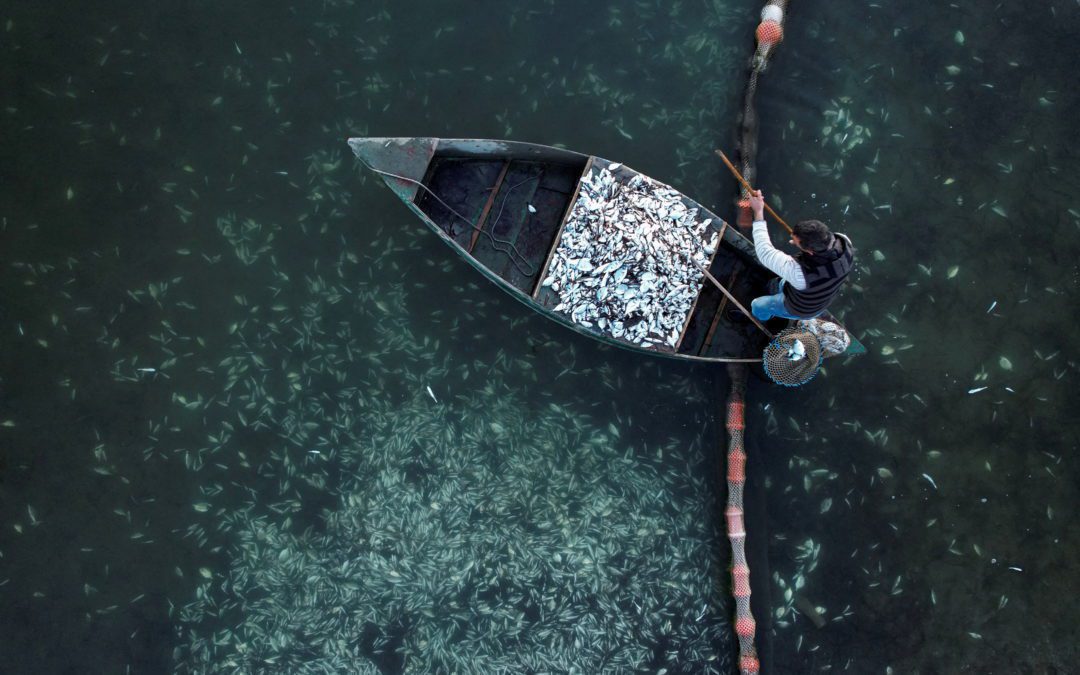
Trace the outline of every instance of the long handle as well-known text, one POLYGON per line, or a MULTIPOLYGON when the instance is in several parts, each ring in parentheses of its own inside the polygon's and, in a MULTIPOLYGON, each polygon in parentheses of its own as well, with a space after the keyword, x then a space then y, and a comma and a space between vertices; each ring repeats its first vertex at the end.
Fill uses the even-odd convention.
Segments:
MULTIPOLYGON (((717 149, 716 152, 739 181, 749 194, 753 194, 754 190, 744 178, 721 150, 717 149)), ((792 233, 792 229, 766 202, 763 207, 779 222, 787 229, 789 233, 792 233)))
POLYGON ((771 339, 775 336, 744 306, 710 273, 707 267, 701 266, 700 268, 708 280, 710 281, 760 329, 771 339))

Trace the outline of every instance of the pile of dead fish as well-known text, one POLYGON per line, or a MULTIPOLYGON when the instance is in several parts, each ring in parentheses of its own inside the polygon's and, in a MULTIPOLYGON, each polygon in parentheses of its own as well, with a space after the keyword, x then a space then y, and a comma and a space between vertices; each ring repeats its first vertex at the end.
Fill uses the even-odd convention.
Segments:
MULTIPOLYGON (((195 599, 178 609, 184 637, 176 655, 182 673, 404 673, 632 672, 692 663, 696 672, 730 672, 730 602, 714 579, 724 565, 710 547, 716 536, 709 518, 709 478, 702 472, 665 472, 627 453, 617 437, 578 412, 554 405, 530 411, 514 388, 498 380, 437 405, 419 391, 403 404, 358 393, 374 416, 363 415, 350 438, 340 433, 338 445, 315 443, 321 454, 294 452, 289 491, 238 505, 207 497, 215 528, 230 540, 228 568, 204 568, 195 599), (326 505, 315 521, 305 516, 306 503, 326 505)), ((299 406, 296 421, 326 438, 332 425, 322 412, 299 406)), ((686 455, 692 465, 701 461, 700 444, 686 455)), ((297 391, 297 401, 317 398, 297 391)))
MULTIPOLYGON (((175 572, 186 594, 169 611, 175 626, 174 670, 179 673, 459 673, 584 673, 656 671, 733 672, 732 597, 718 580, 727 568, 720 521, 709 516, 716 499, 705 434, 656 443, 630 440, 630 412, 643 391, 678 408, 709 409, 700 384, 689 375, 660 377, 651 359, 628 372, 578 359, 574 345, 561 345, 540 326, 534 337, 549 342, 562 374, 545 373, 551 362, 510 350, 521 342, 503 333, 517 307, 484 298, 468 275, 453 291, 463 297, 464 313, 418 310, 432 280, 455 284, 452 267, 413 275, 427 231, 372 224, 365 244, 353 243, 354 219, 327 204, 348 204, 333 150, 312 154, 306 189, 317 198, 293 212, 298 229, 261 221, 245 208, 217 220, 224 256, 181 255, 194 271, 236 270, 228 319, 214 344, 180 334, 161 339, 160 352, 126 359, 116 367, 118 383, 142 382, 172 392, 172 400, 149 430, 167 429, 176 414, 194 443, 146 441, 153 463, 177 469, 197 492, 189 509, 179 509, 168 525, 194 550, 192 562, 177 561, 175 572), (206 377, 198 385, 168 378, 184 366, 206 377), (610 419, 595 408, 606 392, 617 392, 610 419), (293 254, 299 241, 312 246, 310 257, 293 254), (542 385, 557 380, 570 394, 542 385)), ((171 303, 186 302, 175 285, 132 290, 131 301, 169 307, 170 326, 181 326, 171 303)), ((98 472, 112 472, 102 453, 98 472)))
POLYGON ((560 296, 555 311, 568 315, 574 322, 585 327, 596 326, 607 334, 646 347, 670 348, 676 344, 703 281, 702 267, 707 265, 718 244, 718 234, 710 229, 711 218, 698 219, 698 209, 685 206, 679 191, 613 164, 606 168, 594 167, 582 180, 579 195, 572 208, 543 284, 560 296))

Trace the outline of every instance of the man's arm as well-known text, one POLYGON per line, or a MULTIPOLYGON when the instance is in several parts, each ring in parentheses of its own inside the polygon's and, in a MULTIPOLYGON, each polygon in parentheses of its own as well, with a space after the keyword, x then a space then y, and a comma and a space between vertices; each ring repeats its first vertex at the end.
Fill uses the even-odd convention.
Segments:
POLYGON ((764 199, 759 189, 750 197, 750 206, 754 213, 754 220, 752 228, 756 255, 761 264, 798 290, 805 290, 807 286, 801 267, 793 257, 777 249, 772 245, 764 218, 764 199))

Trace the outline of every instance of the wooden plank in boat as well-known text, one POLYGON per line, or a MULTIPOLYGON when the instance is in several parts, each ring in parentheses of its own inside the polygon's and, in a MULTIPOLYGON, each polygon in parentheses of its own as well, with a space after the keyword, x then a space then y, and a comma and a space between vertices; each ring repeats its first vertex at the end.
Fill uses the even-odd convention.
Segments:
POLYGON ((559 244, 568 219, 580 192, 582 180, 590 173, 595 157, 590 155, 579 177, 577 184, 560 221, 558 229, 551 245, 540 273, 537 278, 531 296, 542 306, 551 310, 557 303, 558 296, 541 285, 559 244), (542 295, 541 291, 548 291, 542 295))
MULTIPOLYGON (((696 352, 699 355, 703 354, 711 344, 715 333, 722 318, 728 302, 727 296, 723 296, 714 311, 713 318, 705 335, 704 340, 696 352)), ((733 272, 726 282, 729 287, 734 283, 737 272, 733 272)))
POLYGON ((498 274, 524 293, 531 293, 561 221, 562 215, 570 205, 569 201, 580 172, 580 165, 558 164, 546 164, 541 178, 522 213, 524 217, 521 226, 509 240, 513 246, 514 262, 507 256, 498 274))
MULTIPOLYGON (((515 243, 532 214, 527 208, 537 187, 543 178, 545 165, 537 162, 513 160, 493 205, 486 231, 491 236, 481 236, 472 252, 473 258, 505 280, 512 283, 512 278, 503 272, 508 264, 512 269, 517 265, 536 274, 536 269, 529 270, 528 264, 522 261, 515 243)), ((531 290, 530 286, 525 288, 524 292, 531 290)))
POLYGON ((487 219, 496 196, 505 178, 505 177, 511 163, 508 159, 504 164, 494 185, 491 189, 488 199, 484 206, 478 221, 475 227, 469 247, 468 252, 472 252, 481 233, 486 224, 487 219))
POLYGON ((417 200, 417 206, 462 249, 467 249, 475 232, 474 227, 490 194, 489 189, 494 183, 502 164, 502 160, 468 159, 436 157, 432 162, 424 182, 432 192, 423 191, 417 200), (454 211, 467 220, 463 221, 454 211), (438 195, 438 200, 431 194, 438 195))
MULTIPOLYGON (((705 291, 705 287, 710 285, 708 281, 703 274, 702 279, 703 286, 696 295, 690 310, 687 315, 677 340, 673 348, 676 352, 680 350, 681 346, 699 303, 705 291)), ((717 256, 724 247, 724 236, 729 224, 725 221, 721 221, 722 224, 717 236, 717 246, 710 259, 709 265, 710 269, 717 256)))
MULTIPOLYGON (((680 353, 694 355, 699 354, 705 345, 707 335, 726 296, 707 281, 698 299, 696 310, 690 318, 680 345, 680 353)), ((727 283, 727 287, 731 290, 730 280, 735 270, 745 270, 746 266, 742 258, 726 249, 727 255, 718 257, 710 268, 710 273, 717 279, 727 283)), ((721 321, 717 326, 716 330, 724 331, 731 330, 743 335, 742 326, 732 326, 721 321)), ((736 294, 740 299, 744 296, 739 290, 736 294)))
MULTIPOLYGON (((741 354, 754 353, 759 354, 769 339, 752 322, 738 323, 727 322, 722 317, 709 343, 704 345, 703 356, 709 356, 732 354, 732 350, 738 350, 741 354)), ((729 291, 748 307, 751 301, 761 289, 761 280, 738 262, 731 270, 742 267, 737 274, 731 274, 734 281, 729 284, 729 291)), ((713 317, 706 317, 710 324, 713 317)), ((728 302, 727 307, 733 306, 728 302)))

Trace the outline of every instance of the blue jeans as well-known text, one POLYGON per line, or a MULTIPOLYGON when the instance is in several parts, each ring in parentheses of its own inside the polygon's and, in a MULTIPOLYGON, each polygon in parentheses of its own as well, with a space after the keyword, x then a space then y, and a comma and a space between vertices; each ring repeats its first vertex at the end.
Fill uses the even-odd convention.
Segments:
MULTIPOLYGON (((753 299, 751 306, 751 311, 755 318, 763 322, 776 317, 794 320, 810 318, 797 316, 789 312, 784 305, 783 280, 778 280, 777 292, 772 295, 766 295, 753 299)), ((775 285, 770 281, 769 290, 775 285)))

